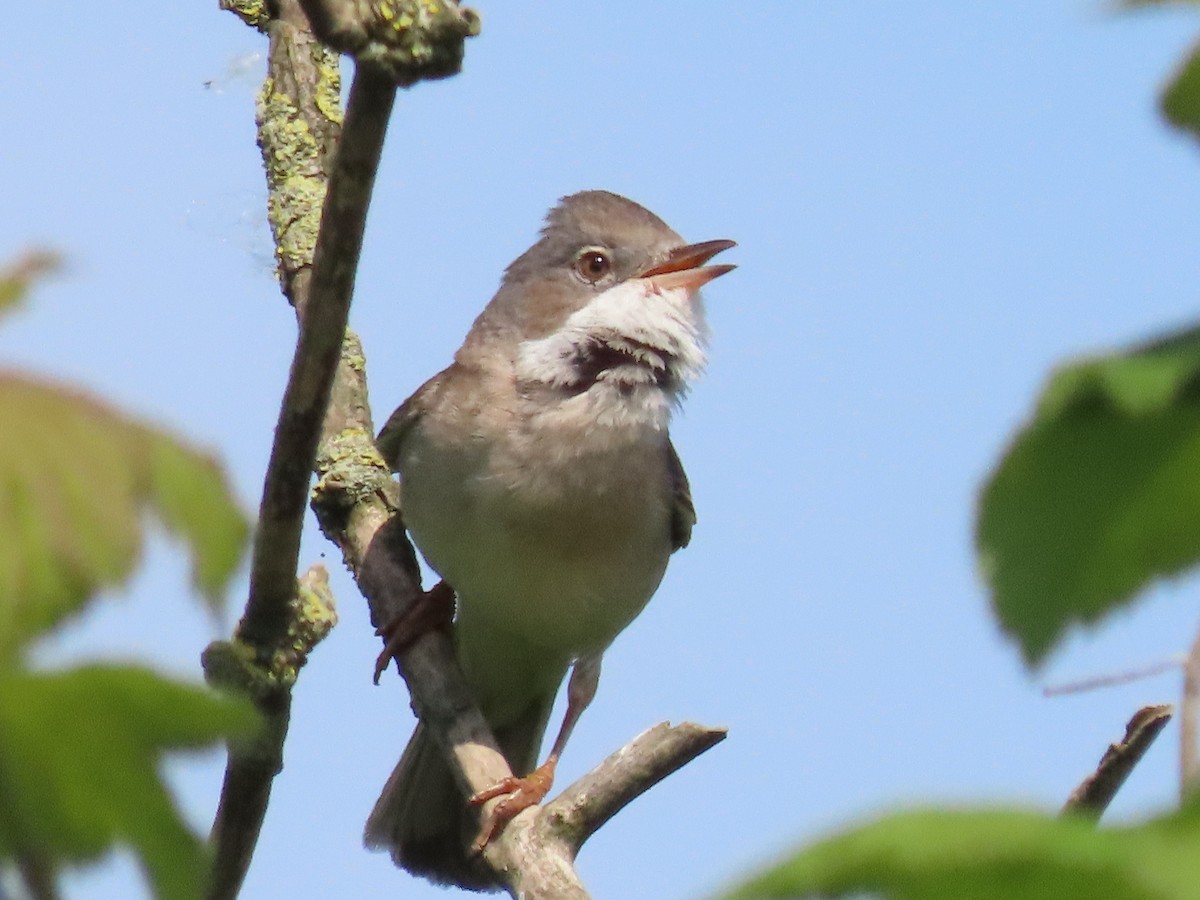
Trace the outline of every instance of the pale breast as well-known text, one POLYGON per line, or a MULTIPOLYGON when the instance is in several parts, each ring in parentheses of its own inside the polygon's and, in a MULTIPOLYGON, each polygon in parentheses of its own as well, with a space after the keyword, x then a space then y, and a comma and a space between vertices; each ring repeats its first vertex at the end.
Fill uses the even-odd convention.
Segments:
POLYGON ((497 441, 477 433, 466 440, 446 440, 436 426, 416 428, 403 453, 402 472, 405 519, 428 563, 460 593, 462 628, 493 627, 512 632, 531 645, 570 655, 605 647, 642 608, 660 583, 670 551, 670 494, 664 477, 665 435, 655 431, 586 427, 573 428, 525 417, 497 441))

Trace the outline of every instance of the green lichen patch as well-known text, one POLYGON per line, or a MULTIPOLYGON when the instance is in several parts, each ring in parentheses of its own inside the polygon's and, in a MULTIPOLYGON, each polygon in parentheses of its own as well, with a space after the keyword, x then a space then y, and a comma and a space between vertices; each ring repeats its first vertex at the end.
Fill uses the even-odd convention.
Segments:
MULTIPOLYGON (((268 77, 264 82, 257 101, 258 137, 268 183, 268 220, 272 230, 281 274, 286 274, 311 265, 315 250, 327 185, 324 161, 324 149, 308 123, 297 100, 274 79, 268 77)), ((332 109, 340 119, 337 102, 340 79, 333 54, 321 50, 323 57, 316 101, 323 114, 329 116, 332 109)))
POLYGON ((243 20, 246 24, 259 30, 263 30, 271 18, 265 0, 221 0, 221 7, 233 13, 243 20))

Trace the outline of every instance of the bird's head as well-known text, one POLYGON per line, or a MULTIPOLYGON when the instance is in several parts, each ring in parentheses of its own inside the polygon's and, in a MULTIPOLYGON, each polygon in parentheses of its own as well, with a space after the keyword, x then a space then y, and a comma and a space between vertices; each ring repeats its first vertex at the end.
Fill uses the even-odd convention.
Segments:
POLYGON ((589 191, 566 197, 550 213, 539 241, 508 267, 501 289, 475 325, 472 336, 477 344, 500 340, 512 348, 517 380, 526 388, 575 396, 597 388, 631 396, 649 389, 674 401, 704 366, 707 332, 699 289, 709 281, 734 269, 731 265, 705 265, 714 255, 735 245, 726 239, 689 245, 653 213, 623 197, 603 191, 589 191))

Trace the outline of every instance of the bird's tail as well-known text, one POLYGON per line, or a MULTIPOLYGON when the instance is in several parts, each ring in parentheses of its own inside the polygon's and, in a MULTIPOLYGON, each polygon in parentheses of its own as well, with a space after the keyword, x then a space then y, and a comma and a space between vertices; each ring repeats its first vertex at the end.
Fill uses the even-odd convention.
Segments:
MULTIPOLYGON (((368 849, 389 851, 395 863, 410 872, 440 884, 456 885, 470 890, 493 891, 501 888, 490 869, 468 849, 479 829, 479 817, 463 796, 441 751, 424 724, 420 722, 368 818, 363 839, 368 849)), ((495 730, 495 736, 515 775, 526 775, 536 766, 537 756, 553 702, 553 695, 535 702, 516 720, 495 730)))

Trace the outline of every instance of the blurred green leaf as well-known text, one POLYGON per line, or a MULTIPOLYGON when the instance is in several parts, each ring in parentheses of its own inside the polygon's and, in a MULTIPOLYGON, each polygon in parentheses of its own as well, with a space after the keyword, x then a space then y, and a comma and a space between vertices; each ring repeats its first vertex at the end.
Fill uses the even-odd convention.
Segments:
MULTIPOLYGON (((1196 45, 1171 77, 1162 92, 1160 99, 1161 110, 1166 119, 1176 127, 1193 132, 1195 136, 1200 136, 1200 45, 1196 45)), ((1118 0, 1118 5, 1124 8, 1135 9, 1150 7, 1181 6, 1200 6, 1200 0, 1118 0)))
POLYGON ((892 815, 810 846, 725 896, 729 900, 760 898, 836 897, 868 894, 894 900, 1181 900, 1195 900, 1200 890, 1200 822, 1193 808, 1158 821, 1127 829, 1099 829, 1083 819, 1050 817, 1029 812, 923 810, 892 815))
POLYGON ((1030 423, 1018 435, 983 489, 977 524, 977 551, 997 617, 1005 631, 1018 640, 1027 663, 1040 663, 1071 624, 1093 622, 1126 603, 1154 578, 1175 574, 1200 560, 1200 329, 1192 329, 1132 350, 1071 365, 1052 375, 1030 423))
POLYGON ((100 589, 127 579, 138 557, 143 537, 142 513, 149 511, 186 542, 193 559, 193 581, 211 607, 216 606, 241 557, 248 528, 217 465, 206 456, 186 447, 168 434, 125 417, 95 399, 13 375, 0 375, 0 536, 0 660, 11 656, 22 643, 79 609, 100 589))
POLYGON ((1163 114, 1174 126, 1190 131, 1196 136, 1200 136, 1200 46, 1197 46, 1172 77, 1162 94, 1161 103, 1163 114))
POLYGON ((12 860, 31 850, 40 861, 53 867, 92 860, 119 844, 135 850, 158 899, 199 898, 208 868, 203 843, 185 826, 157 772, 165 751, 206 748, 225 737, 249 734, 255 720, 248 706, 221 698, 204 689, 172 682, 138 668, 94 666, 59 674, 25 674, 11 669, 0 673, 0 859, 12 860))
POLYGON ((61 261, 57 254, 42 250, 32 250, 25 253, 14 262, 0 270, 0 312, 17 305, 22 299, 35 279, 60 267, 61 261))

